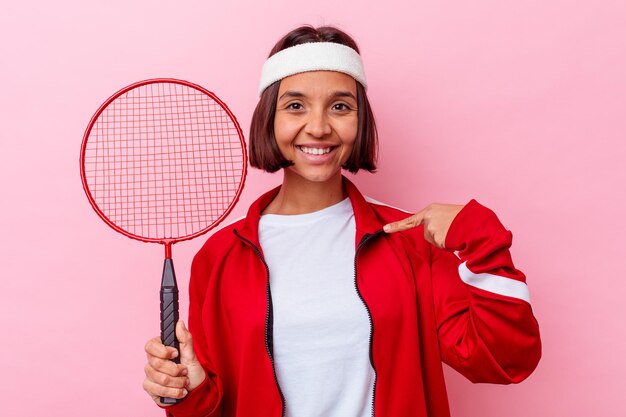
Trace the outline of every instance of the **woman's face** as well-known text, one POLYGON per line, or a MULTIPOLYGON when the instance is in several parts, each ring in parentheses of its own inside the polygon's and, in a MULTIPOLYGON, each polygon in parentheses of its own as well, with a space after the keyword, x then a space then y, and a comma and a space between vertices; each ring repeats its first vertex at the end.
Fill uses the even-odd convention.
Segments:
POLYGON ((285 169, 285 175, 296 175, 308 181, 321 182, 340 177, 341 167, 347 160, 352 151, 358 130, 358 116, 356 82, 352 77, 342 73, 331 71, 315 71, 293 75, 282 79, 279 89, 274 124, 275 136, 279 149, 284 157, 295 164, 285 169))

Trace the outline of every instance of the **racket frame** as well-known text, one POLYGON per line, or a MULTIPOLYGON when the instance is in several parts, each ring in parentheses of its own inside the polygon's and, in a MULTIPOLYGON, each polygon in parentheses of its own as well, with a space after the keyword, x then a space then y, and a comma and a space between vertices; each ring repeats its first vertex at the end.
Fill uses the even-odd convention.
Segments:
POLYGON ((198 85, 182 80, 171 78, 155 78, 136 82, 120 90, 107 99, 98 109, 90 121, 83 137, 80 154, 80 171, 83 188, 92 207, 103 221, 117 232, 132 239, 150 243, 159 243, 165 245, 165 259, 171 259, 171 245, 178 242, 189 240, 204 234, 215 227, 228 216, 238 201, 242 191, 247 173, 247 152, 243 133, 236 118, 226 104, 210 91, 198 85), (207 95, 221 106, 234 123, 242 145, 242 161, 241 180, 235 195, 230 204, 219 217, 206 227, 189 235, 176 238, 151 238, 137 235, 129 232, 118 226, 110 220, 98 206, 89 188, 84 163, 88 140, 95 124, 99 117, 109 104, 125 93, 136 88, 155 83, 172 83, 195 89, 207 95))

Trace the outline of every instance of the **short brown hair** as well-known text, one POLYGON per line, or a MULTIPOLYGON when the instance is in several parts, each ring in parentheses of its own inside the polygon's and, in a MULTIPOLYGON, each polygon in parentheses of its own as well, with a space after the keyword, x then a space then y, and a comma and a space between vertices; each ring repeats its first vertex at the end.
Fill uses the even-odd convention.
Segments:
MULTIPOLYGON (((276 142, 274 131, 274 119, 276 111, 276 104, 280 84, 280 80, 267 87, 261 95, 252 117, 249 138, 249 157, 251 166, 271 172, 293 165, 292 161, 287 160, 281 153, 276 142)), ((358 127, 356 141, 352 152, 343 167, 354 174, 362 168, 370 172, 375 172, 378 147, 378 137, 373 113, 366 95, 365 88, 357 81, 358 127)), ((291 31, 278 41, 271 51, 269 56, 289 47, 305 43, 320 42, 331 42, 345 45, 359 52, 356 42, 348 35, 339 29, 329 26, 315 28, 311 26, 301 26, 291 31)))

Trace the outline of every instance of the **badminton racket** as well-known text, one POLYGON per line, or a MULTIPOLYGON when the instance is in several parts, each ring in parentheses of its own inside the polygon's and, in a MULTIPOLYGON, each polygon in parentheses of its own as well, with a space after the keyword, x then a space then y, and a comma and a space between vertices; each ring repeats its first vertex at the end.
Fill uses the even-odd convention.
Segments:
MULTIPOLYGON (((164 245, 165 257, 161 282, 160 301, 161 340, 164 344, 178 349, 175 327, 178 320, 178 291, 172 258, 172 244, 194 238, 208 232, 227 216, 237 202, 243 187, 247 170, 247 161, 243 134, 233 114, 223 102, 211 92, 195 84, 175 79, 150 79, 133 84, 120 90, 103 103, 91 119, 83 137, 80 156, 80 169, 83 187, 94 210, 114 230, 132 239, 164 245)), ((170 398, 160 398, 164 404, 175 404, 177 400, 170 398)))

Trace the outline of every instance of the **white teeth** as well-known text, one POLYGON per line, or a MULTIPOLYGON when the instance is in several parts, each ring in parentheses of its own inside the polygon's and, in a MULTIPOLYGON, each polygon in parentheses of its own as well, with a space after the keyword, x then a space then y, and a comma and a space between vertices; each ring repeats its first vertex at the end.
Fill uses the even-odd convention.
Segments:
POLYGON ((321 155, 326 154, 330 152, 332 148, 310 148, 301 146, 300 149, 305 153, 315 155, 321 155))

